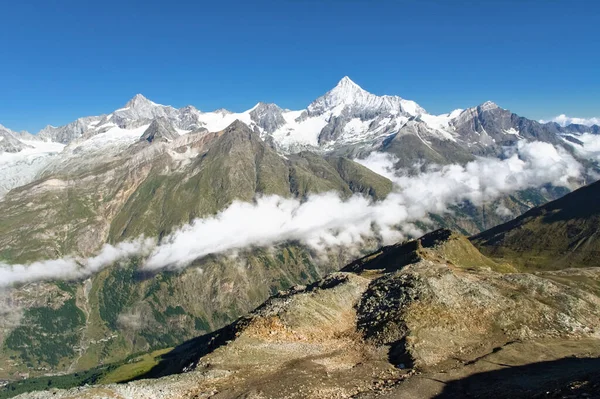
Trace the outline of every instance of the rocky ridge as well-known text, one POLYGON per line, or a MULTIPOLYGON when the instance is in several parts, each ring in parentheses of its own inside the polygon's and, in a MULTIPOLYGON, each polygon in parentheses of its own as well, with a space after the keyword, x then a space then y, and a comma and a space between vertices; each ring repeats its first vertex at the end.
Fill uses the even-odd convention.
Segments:
MULTIPOLYGON (((342 272, 333 274, 310 286, 292 288, 273 297, 247 316, 222 329, 190 341, 164 356, 158 365, 145 376, 158 379, 131 382, 126 384, 79 388, 73 390, 31 394, 32 398, 58 397, 199 398, 220 397, 287 398, 366 397, 430 391, 430 397, 442 392, 443 384, 418 382, 442 372, 457 376, 475 372, 489 357, 515 356, 512 350, 520 346, 522 355, 519 361, 525 364, 540 358, 524 356, 538 345, 546 345, 548 358, 571 355, 582 356, 598 354, 597 327, 600 317, 600 299, 596 291, 581 283, 582 279, 600 280, 598 268, 568 269, 559 272, 519 273, 509 264, 504 264, 485 257, 464 237, 446 230, 438 230, 411 242, 384 248, 349 265, 342 272)), ((555 385, 565 382, 553 375, 555 385)), ((533 382, 529 389, 542 389, 533 382)))

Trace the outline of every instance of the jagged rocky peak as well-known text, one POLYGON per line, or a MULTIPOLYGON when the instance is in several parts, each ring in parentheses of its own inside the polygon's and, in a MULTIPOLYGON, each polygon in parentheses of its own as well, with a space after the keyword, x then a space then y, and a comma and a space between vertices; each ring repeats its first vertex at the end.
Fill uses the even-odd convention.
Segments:
POLYGON ((234 121, 223 130, 226 133, 237 131, 252 132, 252 131, 249 126, 245 124, 245 123, 238 119, 234 121))
POLYGON ((496 109, 503 110, 497 104, 491 101, 487 101, 477 107, 481 111, 487 111, 496 110, 496 109))
POLYGON ((125 108, 142 108, 154 106, 155 106, 159 105, 151 101, 141 94, 138 93, 131 99, 126 103, 125 108))
POLYGON ((17 133, 7 128, 0 124, 0 153, 4 152, 15 153, 20 151, 26 148, 30 148, 30 146, 20 141, 19 136, 29 134, 25 132, 17 133))
POLYGON ((338 114, 344 113, 349 116, 367 119, 383 114, 413 116, 427 112, 415 102, 403 99, 398 96, 377 96, 363 89, 349 78, 345 75, 334 88, 310 104, 307 111, 311 115, 320 115, 329 111, 338 114))
POLYGON ((150 125, 143 134, 140 139, 142 141, 146 141, 151 143, 156 142, 167 142, 171 141, 179 136, 179 135, 168 119, 161 117, 154 119, 150 125))
POLYGON ((221 108, 217 109, 213 112, 218 114, 225 115, 231 114, 234 113, 224 108, 221 108))
POLYGON ((200 120, 201 118, 202 112, 195 108, 194 106, 188 105, 178 110, 177 122, 176 124, 178 128, 185 130, 194 130, 202 128, 205 126, 205 123, 200 120))
POLYGON ((258 102, 251 110, 251 112, 255 112, 262 113, 268 111, 278 111, 283 112, 283 111, 277 104, 273 103, 258 102))
POLYGON ((180 109, 180 113, 202 113, 198 109, 191 105, 188 105, 181 108, 180 109))
POLYGON ((106 116, 102 115, 100 116, 92 116, 79 118, 69 124, 57 127, 49 125, 44 128, 38 133, 38 137, 43 139, 61 143, 63 144, 67 144, 73 140, 80 137, 85 133, 99 124, 106 116))
POLYGON ((250 112, 250 116, 253 121, 267 133, 272 133, 279 128, 286 124, 286 122, 283 116, 283 111, 280 107, 273 103, 267 103, 259 102, 250 112))
POLYGON ((351 96, 359 95, 364 94, 369 92, 363 89, 357 84, 353 81, 347 76, 344 76, 338 83, 330 92, 334 92, 351 96))
POLYGON ((100 125, 107 123, 113 123, 122 128, 127 129, 136 128, 149 122, 156 118, 167 118, 173 122, 177 120, 178 110, 172 107, 159 104, 152 102, 141 94, 137 94, 122 108, 115 111, 100 122, 100 125))
POLYGON ((319 114, 339 106, 352 105, 368 102, 368 97, 370 94, 352 81, 349 77, 346 76, 341 79, 335 87, 309 105, 308 110, 310 114, 319 114))
POLYGON ((238 119, 236 119, 226 127, 217 134, 225 139, 226 137, 226 141, 231 143, 235 142, 239 142, 251 140, 251 141, 256 140, 261 141, 258 134, 245 123, 238 119))

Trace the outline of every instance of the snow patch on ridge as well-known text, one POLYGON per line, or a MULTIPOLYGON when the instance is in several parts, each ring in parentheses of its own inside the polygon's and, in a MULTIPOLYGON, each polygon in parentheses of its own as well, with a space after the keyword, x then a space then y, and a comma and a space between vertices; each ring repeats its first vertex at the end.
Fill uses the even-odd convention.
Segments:
POLYGON ((319 147, 318 138, 321 131, 327 124, 329 119, 324 116, 308 117, 301 117, 305 111, 290 111, 282 114, 287 123, 272 134, 273 139, 283 148, 296 148, 306 146, 319 147))
POLYGON ((15 153, 0 153, 0 199, 13 188, 32 182, 46 166, 51 162, 52 158, 62 151, 65 146, 59 143, 42 141, 43 140, 20 140, 29 147, 15 153))

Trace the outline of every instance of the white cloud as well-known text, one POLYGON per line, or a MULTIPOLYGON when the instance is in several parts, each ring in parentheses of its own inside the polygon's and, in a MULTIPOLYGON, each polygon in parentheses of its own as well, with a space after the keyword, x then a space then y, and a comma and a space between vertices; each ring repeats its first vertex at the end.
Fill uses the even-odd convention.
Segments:
POLYGON ((372 202, 363 196, 355 196, 343 201, 335 192, 311 196, 304 202, 272 196, 259 198, 253 204, 237 202, 213 217, 197 220, 167 237, 154 251, 145 266, 150 269, 158 269, 167 266, 184 266, 195 259, 211 253, 220 253, 249 246, 266 246, 292 239, 299 240, 317 250, 335 246, 350 246, 362 242, 365 237, 379 236, 387 243, 399 240, 408 229, 415 229, 410 223, 425 219, 429 213, 446 213, 449 206, 468 199, 478 205, 495 199, 502 195, 523 189, 551 183, 557 186, 570 186, 569 180, 581 176, 582 166, 565 150, 542 142, 527 143, 523 140, 510 152, 505 160, 482 158, 469 163, 465 166, 455 165, 432 168, 417 176, 397 175, 392 172, 393 157, 376 153, 359 162, 379 173, 389 177, 395 182, 395 189, 384 201, 372 202))
POLYGON ((514 216, 512 211, 503 204, 500 204, 496 207, 495 212, 498 216, 505 217, 510 217, 514 216))
POLYGON ((538 122, 542 123, 555 122, 564 127, 570 124, 577 124, 590 126, 595 125, 600 125, 600 118, 594 117, 588 118, 584 118, 570 117, 564 114, 562 114, 548 120, 541 120, 538 122))
POLYGON ((567 141, 569 145, 573 146, 578 155, 591 160, 600 161, 600 135, 597 135, 589 133, 582 133, 584 134, 572 135, 571 136, 583 144, 578 144, 571 141, 567 141))
POLYGON ((537 187, 550 183, 557 186, 570 186, 570 180, 581 176, 582 167, 570 154, 547 143, 520 141, 516 147, 508 150, 505 159, 480 158, 464 166, 456 165, 433 167, 418 175, 396 174, 392 167, 395 159, 389 155, 374 153, 360 163, 393 180, 395 189, 384 200, 376 202, 362 196, 356 195, 344 200, 335 193, 312 195, 304 201, 274 196, 259 197, 252 203, 236 202, 215 216, 196 220, 167 236, 157 247, 150 238, 121 243, 115 246, 105 245, 97 256, 85 260, 69 258, 39 262, 28 265, 0 265, 0 286, 35 280, 77 278, 87 276, 120 259, 134 255, 149 256, 143 267, 153 270, 184 267, 194 260, 209 254, 225 253, 253 246, 269 246, 289 240, 298 240, 317 251, 335 247, 355 247, 369 237, 375 237, 386 243, 394 242, 406 235, 415 235, 421 232, 411 223, 426 220, 429 213, 444 213, 451 206, 468 199, 478 205, 515 191, 531 187, 537 187))
POLYGON ((117 261, 127 257, 138 255, 142 256, 147 255, 157 242, 153 239, 146 239, 141 237, 135 240, 120 243, 114 246, 109 244, 105 244, 100 251, 98 255, 85 259, 76 259, 73 257, 67 257, 59 259, 34 262, 26 265, 20 264, 15 264, 11 265, 0 262, 0 286, 9 286, 13 284, 52 279, 61 280, 83 278, 93 274, 105 267, 117 261))

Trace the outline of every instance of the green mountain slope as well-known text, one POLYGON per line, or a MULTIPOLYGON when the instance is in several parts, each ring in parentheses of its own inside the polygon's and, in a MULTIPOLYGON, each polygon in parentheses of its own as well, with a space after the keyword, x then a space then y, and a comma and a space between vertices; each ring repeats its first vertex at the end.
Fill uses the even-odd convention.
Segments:
POLYGON ((572 192, 557 200, 531 210, 511 221, 472 237, 473 243, 486 255, 512 262, 523 270, 558 269, 569 267, 579 267, 600 266, 600 181, 572 192))
POLYGON ((348 259, 343 256, 331 256, 327 262, 317 262, 306 248, 291 243, 270 249, 252 249, 240 252, 235 256, 208 256, 179 271, 164 271, 153 275, 140 269, 140 259, 130 259, 110 267, 84 281, 35 283, 9 289, 0 300, 8 302, 2 310, 2 318, 21 320, 8 326, 0 320, 0 379, 15 380, 21 374, 36 376, 85 370, 103 364, 121 361, 132 354, 176 346, 186 340, 221 327, 252 310, 271 295, 296 285, 310 283, 341 267, 348 259))
MULTIPOLYGON (((348 159, 337 157, 325 158, 308 152, 286 158, 279 155, 244 124, 237 121, 219 133, 193 133, 167 143, 155 140, 151 144, 144 140, 127 149, 118 161, 113 159, 90 168, 84 165, 68 175, 59 171, 11 193, 0 204, 0 259, 12 262, 24 262, 73 254, 91 254, 105 242, 116 242, 141 235, 159 238, 196 217, 212 215, 228 206, 234 200, 251 201, 259 194, 301 198, 314 193, 335 191, 346 197, 358 192, 379 200, 391 191, 391 181, 348 159)), ((18 373, 37 375, 86 369, 103 363, 121 360, 134 353, 173 346, 201 333, 214 330, 245 314, 278 290, 311 282, 342 266, 350 255, 332 253, 327 262, 317 262, 307 249, 294 242, 271 249, 250 249, 240 252, 238 256, 209 256, 196 262, 185 270, 149 274, 140 270, 141 259, 130 259, 110 267, 86 280, 56 284, 51 282, 30 284, 7 290, 8 312, 26 324, 0 328, 0 362, 6 365, 0 371, 0 378, 14 379, 18 373)))
POLYGON ((304 153, 286 159, 278 154, 243 123, 236 121, 224 130, 216 133, 192 133, 170 143, 154 143, 140 142, 119 155, 119 159, 97 164, 91 169, 69 166, 70 174, 57 172, 11 192, 0 204, 0 214, 4 215, 0 229, 0 258, 15 263, 62 256, 74 253, 85 255, 91 254, 105 242, 116 242, 143 234, 148 237, 160 237, 195 218, 212 215, 228 206, 233 200, 252 201, 256 195, 274 195, 302 198, 312 193, 335 191, 345 195, 361 193, 377 199, 385 197, 393 187, 389 180, 348 159, 336 157, 326 159, 316 154, 304 153))

